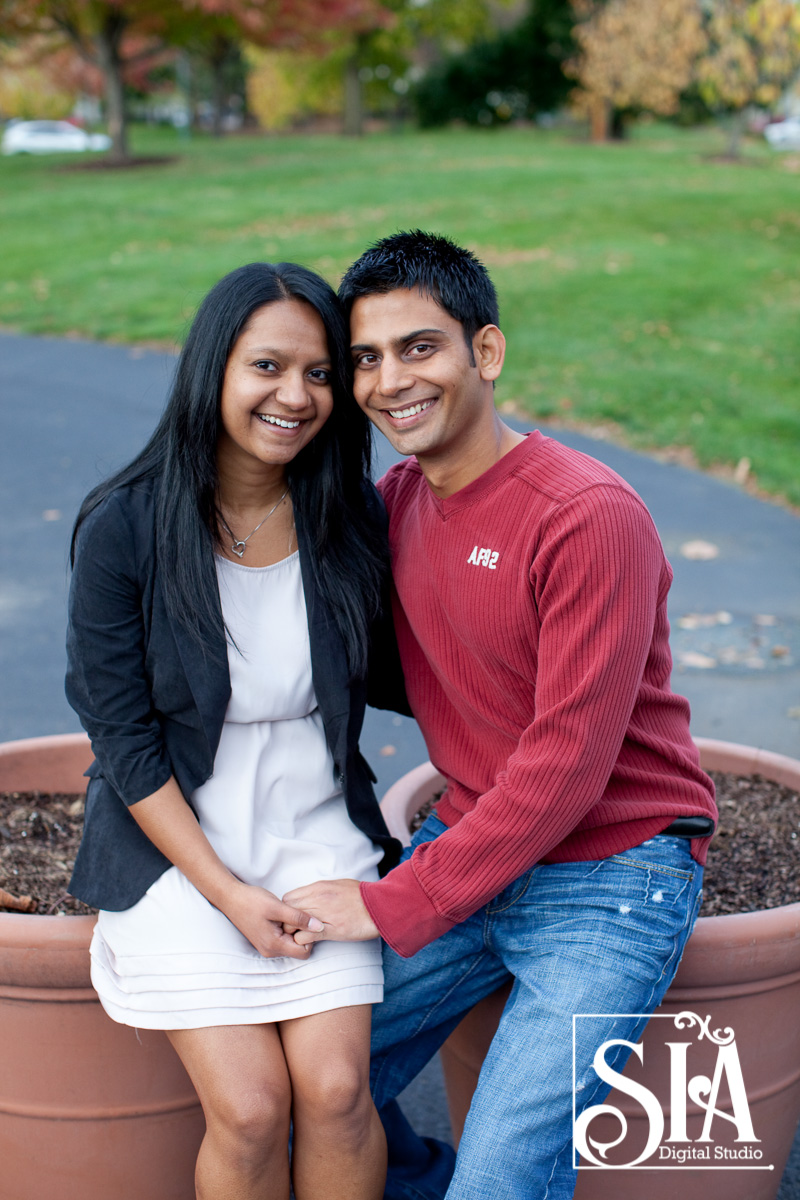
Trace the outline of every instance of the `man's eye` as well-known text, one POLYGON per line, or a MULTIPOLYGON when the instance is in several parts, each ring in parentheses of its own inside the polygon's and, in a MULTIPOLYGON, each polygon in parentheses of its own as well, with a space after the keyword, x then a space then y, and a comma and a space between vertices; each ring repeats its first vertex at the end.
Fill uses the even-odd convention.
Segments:
POLYGON ((417 353, 420 355, 426 353, 432 348, 430 344, 426 343, 417 343, 410 348, 411 354, 417 353))
POLYGON ((354 362, 355 368, 373 366, 377 360, 377 355, 370 353, 364 353, 355 357, 354 362))

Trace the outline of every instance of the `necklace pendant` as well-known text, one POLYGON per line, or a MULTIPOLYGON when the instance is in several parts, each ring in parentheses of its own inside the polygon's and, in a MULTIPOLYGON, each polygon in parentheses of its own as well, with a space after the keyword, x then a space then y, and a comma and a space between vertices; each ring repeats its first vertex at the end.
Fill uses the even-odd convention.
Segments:
POLYGON ((243 557, 246 547, 245 541, 234 541, 231 546, 231 551, 241 559, 243 557))

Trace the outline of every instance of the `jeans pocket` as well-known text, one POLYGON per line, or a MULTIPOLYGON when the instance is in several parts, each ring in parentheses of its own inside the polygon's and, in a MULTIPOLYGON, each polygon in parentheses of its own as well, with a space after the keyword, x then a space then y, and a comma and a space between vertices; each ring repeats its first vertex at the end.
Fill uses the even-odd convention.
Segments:
POLYGON ((400 861, 403 862, 408 860, 417 846, 433 840, 448 828, 435 813, 431 813, 426 819, 422 825, 412 836, 410 845, 404 848, 400 861))
POLYGON ((691 843, 689 839, 674 837, 657 836, 618 854, 611 856, 609 860, 636 868, 654 872, 662 872, 684 880, 692 880, 699 866, 691 855, 691 843))

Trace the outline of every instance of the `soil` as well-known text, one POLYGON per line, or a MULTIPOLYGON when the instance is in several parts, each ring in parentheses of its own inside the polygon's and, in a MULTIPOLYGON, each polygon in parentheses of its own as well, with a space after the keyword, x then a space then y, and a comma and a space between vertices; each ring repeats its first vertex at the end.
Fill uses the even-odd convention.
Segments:
MULTIPOLYGON (((710 771, 716 787, 720 821, 710 846, 704 877, 701 917, 745 912, 800 902, 800 793, 756 775, 742 776, 710 771)), ((411 823, 412 830, 419 827, 438 799, 438 795, 416 813, 411 823)))
POLYGON ((67 886, 82 833, 85 795, 81 794, 41 794, 37 792, 0 793, 0 887, 22 902, 20 906, 1 903, 7 897, 0 896, 0 911, 27 911, 47 914, 64 913, 91 913, 96 911, 67 894, 67 886))
MULTIPOLYGON (((759 777, 713 773, 721 821, 710 847, 704 882, 703 916, 742 912, 800 902, 800 793, 759 777)), ((95 911, 68 894, 67 887, 83 824, 84 798, 81 794, 0 793, 0 911, 25 911, 41 913, 91 913, 95 911), (3 890, 20 903, 12 903, 1 894, 3 890)), ((438 797, 416 815, 411 828, 417 828, 438 797)))
POLYGON ((54 169, 63 172, 90 171, 112 171, 132 169, 143 167, 169 165, 178 161, 180 156, 168 155, 159 155, 157 156, 132 156, 122 159, 109 158, 103 157, 96 159, 83 160, 77 163, 61 164, 54 169))

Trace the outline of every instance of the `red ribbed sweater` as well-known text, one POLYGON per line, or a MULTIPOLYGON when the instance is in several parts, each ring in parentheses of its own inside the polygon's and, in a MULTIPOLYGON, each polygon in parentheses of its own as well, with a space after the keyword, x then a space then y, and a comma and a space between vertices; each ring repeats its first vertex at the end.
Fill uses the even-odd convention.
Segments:
MULTIPOLYGON (((431 491, 414 458, 393 467, 379 484, 389 512, 395 595, 395 621, 410 703, 426 741, 431 760, 447 779, 447 789, 436 811, 449 829, 378 882, 361 884, 361 895, 382 936, 400 954, 407 957, 473 913, 536 863, 598 859, 623 851, 660 832, 678 815, 716 815, 712 782, 702 771, 690 734, 688 701, 670 691, 671 661, 666 603, 672 575, 650 515, 635 491, 606 466, 535 431, 471 484, 442 501, 431 491)), ((704 862, 708 838, 691 842, 695 859, 704 862)))

